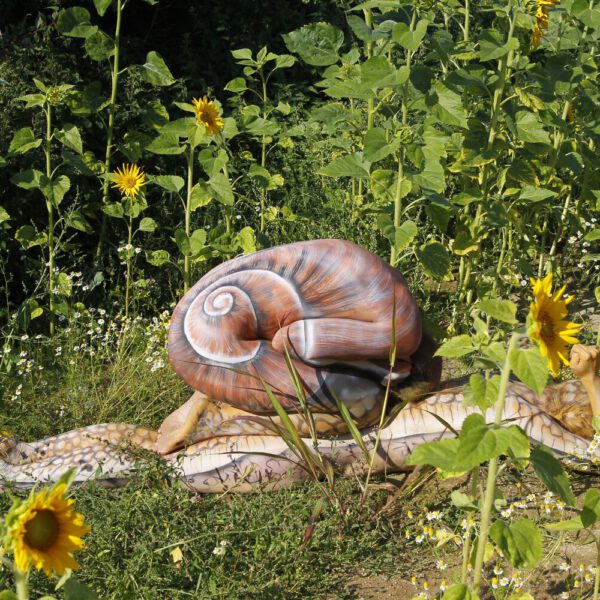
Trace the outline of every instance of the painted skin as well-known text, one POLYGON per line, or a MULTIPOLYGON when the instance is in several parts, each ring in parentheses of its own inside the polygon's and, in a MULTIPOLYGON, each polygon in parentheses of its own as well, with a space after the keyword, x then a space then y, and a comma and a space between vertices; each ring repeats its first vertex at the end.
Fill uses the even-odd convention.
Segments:
MULTIPOLYGON (((308 435, 308 427, 299 414, 297 397, 286 363, 286 352, 292 357, 319 435, 319 450, 342 472, 362 471, 366 460, 355 441, 347 435, 345 422, 337 415, 336 396, 342 400, 363 432, 366 447, 372 447, 375 434, 371 426, 378 422, 388 377, 394 390, 403 398, 405 382, 411 383, 412 400, 383 431, 374 470, 378 473, 403 469, 409 453, 421 442, 454 435, 429 413, 438 414, 457 431, 471 410, 462 407, 462 389, 427 394, 438 385, 440 365, 433 357, 433 347, 422 333, 420 314, 403 278, 379 258, 352 243, 335 240, 319 240, 278 247, 226 262, 207 274, 186 294, 174 312, 169 335, 169 353, 172 366, 197 392, 181 407, 166 418, 158 431, 122 424, 95 425, 30 444, 0 438, 0 478, 26 489, 40 480, 54 480, 68 468, 76 468, 79 482, 98 476, 107 483, 118 482, 143 463, 140 450, 159 454, 186 486, 200 492, 247 491, 265 487, 272 490, 306 477, 306 472, 277 434, 275 411, 264 389, 264 380, 290 414, 301 434, 308 435), (393 333, 397 356, 390 375, 386 368, 393 333)), ((540 398, 521 384, 510 384, 504 418, 521 425, 532 439, 560 453, 583 451, 591 434, 591 405, 597 415, 600 405, 600 386, 596 374, 598 350, 577 345, 573 352, 573 369, 582 381, 550 386, 540 398)))
MULTIPOLYGON (((158 432, 129 425, 106 424, 83 428, 27 445, 4 439, 0 443, 4 459, 0 464, 0 479, 19 489, 28 489, 40 481, 55 481, 67 468, 76 468, 76 482, 98 479, 108 485, 116 485, 127 479, 135 469, 144 469, 145 462, 139 449, 154 452, 158 432)), ((163 457, 169 472, 179 479, 183 486, 199 493, 247 492, 278 489, 306 479, 308 474, 279 436, 236 434, 209 438, 163 457)), ((542 408, 559 400, 563 416, 572 412, 578 416, 578 421, 591 421, 587 392, 580 382, 572 381, 547 388, 541 398, 521 383, 510 383, 503 418, 509 423, 521 426, 533 442, 541 443, 559 455, 585 452, 589 444, 587 439, 568 430, 542 408)), ((380 446, 374 466, 375 473, 389 473, 404 470, 406 460, 414 448, 422 442, 454 436, 436 417, 440 417, 454 429, 460 429, 465 418, 475 410, 462 407, 463 389, 456 388, 436 393, 419 403, 407 405, 382 432, 380 446)), ((362 451, 350 436, 346 435, 337 439, 319 439, 319 452, 330 460, 338 472, 346 475, 363 473, 367 464, 362 451)), ((373 447, 376 431, 371 429, 364 432, 363 439, 369 451, 373 447)), ((491 409, 486 416, 488 422, 494 418, 491 409)))

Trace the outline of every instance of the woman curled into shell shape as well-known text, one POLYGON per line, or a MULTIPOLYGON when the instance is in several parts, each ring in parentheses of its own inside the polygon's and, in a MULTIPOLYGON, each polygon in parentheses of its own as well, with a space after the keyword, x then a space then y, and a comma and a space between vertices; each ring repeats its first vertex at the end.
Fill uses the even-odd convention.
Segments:
MULTIPOLYGON (((476 407, 463 405, 463 388, 439 389, 440 361, 433 357, 434 345, 422 331, 420 314, 401 276, 379 258, 354 244, 333 239, 280 246, 226 262, 207 274, 184 297, 175 310, 169 334, 170 364, 196 391, 186 403, 166 418, 158 431, 135 425, 109 423, 90 426, 31 443, 0 437, 0 491, 4 481, 26 490, 41 480, 56 480, 68 467, 75 467, 77 483, 100 476, 106 484, 119 483, 142 464, 137 453, 123 452, 125 446, 161 454, 185 486, 198 492, 243 492, 284 487, 309 476, 296 455, 277 434, 275 411, 262 383, 270 387, 303 437, 310 436, 286 362, 286 352, 292 358, 318 433, 316 447, 337 472, 356 475, 367 468, 379 473, 403 470, 412 451, 423 442, 452 437, 476 407), (381 430, 369 426, 378 422, 387 385, 400 400, 411 399, 381 430), (337 408, 336 398, 345 404, 361 430, 362 446, 349 434, 337 408), (377 447, 374 462, 367 464, 363 449, 370 453, 377 447), (389 364, 391 346, 396 345, 395 364, 389 364)), ((591 418, 600 414, 599 350, 576 344, 571 353, 571 367, 579 380, 549 386, 539 395, 520 383, 510 383, 506 392, 503 420, 521 426, 530 439, 560 454, 585 452, 592 434, 591 418)), ((487 410, 486 419, 494 420, 493 409, 487 410)))
MULTIPOLYGON (((226 262, 205 275, 184 297, 175 309, 169 332, 169 356, 172 367, 191 387, 211 398, 252 414, 274 414, 274 409, 264 388, 263 381, 288 411, 294 412, 299 408, 297 396, 285 358, 286 350, 293 359, 311 411, 325 416, 318 425, 321 434, 343 431, 343 421, 331 417, 337 412, 336 397, 346 404, 360 426, 372 424, 378 418, 388 376, 394 388, 408 387, 417 379, 437 386, 441 365, 432 357, 433 348, 428 339, 423 339, 420 312, 401 275, 375 255, 352 243, 338 240, 318 240, 297 243, 266 250, 226 262), (395 331, 396 359, 390 374, 389 357, 395 331)), ((197 396, 197 405, 206 410, 205 401, 197 396)), ((160 433, 168 434, 166 425, 160 433)))

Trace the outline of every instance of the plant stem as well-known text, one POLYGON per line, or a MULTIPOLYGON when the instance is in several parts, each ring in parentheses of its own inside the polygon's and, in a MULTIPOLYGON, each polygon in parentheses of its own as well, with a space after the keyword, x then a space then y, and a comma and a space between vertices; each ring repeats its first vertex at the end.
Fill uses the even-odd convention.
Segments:
POLYGON ((464 29, 464 41, 467 42, 469 41, 470 31, 470 0, 465 0, 465 6, 464 29))
MULTIPOLYGON (((485 549, 487 544, 492 511, 494 499, 495 483, 497 470, 497 458, 492 458, 489 462, 485 493, 482 508, 474 569, 473 592, 478 593, 483 572, 483 564, 485 549)), ((506 394, 510 372, 510 359, 512 352, 516 347, 516 343, 518 338, 517 333, 512 334, 506 353, 506 357, 501 376, 498 395, 495 404, 495 419, 494 424, 499 427, 503 416, 506 394)))
POLYGON ((595 576, 593 592, 593 596, 592 600, 598 600, 600 587, 600 548, 596 542, 597 552, 597 560, 595 576))
MULTIPOLYGON (((185 232, 188 239, 190 235, 191 221, 191 202, 193 183, 194 151, 192 144, 190 142, 187 160, 187 189, 185 211, 185 232)), ((190 287, 191 278, 190 273, 190 257, 189 254, 184 256, 184 292, 187 292, 190 287)))
MULTIPOLYGON (((260 232, 264 232, 265 226, 266 191, 264 187, 261 187, 260 210, 260 232)), ((261 69, 260 73, 262 84, 263 115, 263 119, 267 120, 267 86, 266 79, 261 69)), ((266 137, 263 133, 262 139, 261 154, 261 167, 266 169, 266 137)))
MULTIPOLYGON (((125 319, 128 318, 130 295, 131 266, 132 239, 133 235, 133 218, 131 213, 129 217, 128 228, 128 240, 126 250, 126 285, 125 308, 125 319)), ((130 202, 133 204, 133 201, 130 202)))
MULTIPOLYGON (((117 0, 117 12, 114 41, 114 49, 111 93, 109 109, 109 116, 107 132, 107 142, 105 154, 104 169, 105 174, 110 173, 113 142, 114 123, 116 111, 116 101, 118 85, 119 69, 119 58, 120 36, 122 13, 122 0, 117 0)), ((96 256, 99 258, 102 252, 102 247, 105 241, 107 224, 107 215, 103 212, 100 235, 96 256)), ((108 202, 109 190, 109 180, 105 179, 103 183, 102 202, 103 207, 108 202)))
MULTIPOLYGON (((373 127, 374 119, 374 98, 369 98, 367 101, 367 122, 366 131, 369 131, 373 127)), ((365 22, 368 28, 372 30, 372 12, 370 8, 366 8, 363 12, 364 12, 365 22)), ((373 57, 373 41, 368 41, 366 45, 366 52, 367 60, 373 57)))
MULTIPOLYGON (((401 218, 402 206, 401 201, 402 183, 404 178, 403 173, 404 151, 403 147, 398 154, 397 182, 394 200, 394 226, 399 228, 401 218)), ((390 264, 395 267, 398 257, 398 252, 393 241, 391 251, 390 264)))
POLYGON ((28 600, 29 598, 27 580, 27 574, 21 571, 15 566, 14 575, 16 590, 17 600, 28 600))
MULTIPOLYGON (((50 323, 50 335, 53 336, 55 332, 54 292, 54 285, 55 281, 54 276, 55 249, 54 238, 54 208, 50 200, 46 197, 46 203, 48 215, 48 243, 49 265, 49 301, 50 323)), ((46 104, 46 130, 45 151, 46 176, 49 181, 52 175, 51 154, 52 120, 51 104, 46 104)))

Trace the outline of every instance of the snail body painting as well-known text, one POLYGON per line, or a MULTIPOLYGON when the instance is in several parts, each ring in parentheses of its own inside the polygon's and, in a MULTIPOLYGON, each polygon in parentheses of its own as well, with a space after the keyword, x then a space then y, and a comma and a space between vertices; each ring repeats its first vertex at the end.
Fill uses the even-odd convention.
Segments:
MULTIPOLYGON (((378 257, 355 244, 339 240, 316 240, 277 247, 229 261, 212 270, 191 288, 175 309, 169 331, 169 356, 172 367, 191 387, 200 392, 176 417, 173 427, 168 422, 161 429, 160 448, 167 453, 181 442, 181 431, 189 431, 208 407, 208 398, 226 403, 227 433, 236 422, 236 433, 244 433, 239 423, 249 415, 273 415, 275 410, 265 388, 269 389, 288 412, 295 412, 301 407, 285 354, 290 357, 320 434, 337 434, 344 430, 344 422, 338 418, 337 399, 345 404, 361 428, 378 420, 389 376, 393 389, 419 384, 423 390, 434 389, 439 381, 441 365, 433 356, 433 345, 422 332, 420 312, 402 276, 378 257), (390 348, 395 344, 395 360, 390 370, 390 348), (243 412, 231 414, 230 406, 243 412)), ((220 432, 213 419, 210 429, 196 430, 191 439, 198 440, 220 432)))
MULTIPOLYGON (((29 444, 0 437, 0 481, 26 489, 41 480, 56 480, 67 468, 76 468, 76 482, 98 477, 108 483, 119 483, 144 462, 125 449, 133 446, 161 455, 186 486, 200 492, 246 491, 276 489, 307 477, 305 468, 277 433, 275 410, 267 389, 279 400, 301 435, 309 436, 310 428, 300 409, 299 391, 291 378, 294 372, 318 432, 317 450, 342 473, 359 473, 367 463, 362 447, 346 431, 347 425, 338 412, 338 401, 346 405, 361 431, 365 448, 372 451, 385 395, 410 401, 383 430, 373 472, 390 472, 404 469, 410 452, 421 442, 453 436, 473 409, 462 406, 463 388, 438 391, 441 363, 434 356, 434 345, 422 330, 420 312, 402 277, 381 259, 352 243, 336 240, 318 240, 273 248, 228 261, 207 274, 185 295, 174 311, 169 333, 169 356, 172 367, 196 392, 155 431, 133 425, 117 424, 95 425, 29 444)), ((576 345, 572 365, 580 380, 548 387, 540 397, 521 384, 510 384, 503 418, 522 426, 531 439, 561 454, 585 451, 591 432, 590 398, 600 389, 600 379, 596 377, 598 350, 576 345)))

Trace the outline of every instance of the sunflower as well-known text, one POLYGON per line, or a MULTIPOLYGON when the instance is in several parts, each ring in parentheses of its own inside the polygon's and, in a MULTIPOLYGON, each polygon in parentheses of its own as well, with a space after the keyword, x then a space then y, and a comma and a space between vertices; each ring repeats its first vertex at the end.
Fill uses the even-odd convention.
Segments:
POLYGON ((6 517, 8 548, 13 551, 16 567, 24 573, 32 566, 39 570, 43 569, 49 578, 53 572, 63 576, 66 569, 77 570, 78 566, 71 553, 81 550, 84 546, 83 535, 90 531, 90 527, 84 523, 84 516, 73 511, 74 500, 64 498, 68 485, 64 483, 59 483, 50 489, 44 489, 36 494, 32 492, 27 500, 14 506, 6 517))
POLYGON ((558 374, 561 362, 568 366, 567 344, 575 344, 579 341, 576 337, 582 326, 564 319, 568 314, 567 305, 573 300, 573 296, 563 298, 566 287, 565 285, 552 295, 552 274, 548 274, 544 279, 531 280, 534 299, 530 306, 530 321, 529 334, 532 340, 539 344, 541 355, 548 358, 548 367, 554 375, 558 374))
POLYGON ((134 198, 138 196, 141 188, 146 183, 146 177, 143 171, 135 164, 123 164, 120 170, 118 167, 113 174, 114 180, 113 187, 118 188, 121 193, 128 197, 134 198))
POLYGON ((208 132, 213 135, 217 135, 224 127, 224 122, 220 114, 218 109, 212 101, 208 101, 208 99, 205 95, 203 98, 193 99, 192 102, 195 110, 197 123, 204 126, 208 132))
POLYGON ((558 4, 560 0, 537 0, 536 19, 536 23, 534 27, 531 44, 534 48, 539 46, 544 32, 548 29, 550 9, 554 8, 558 4))

